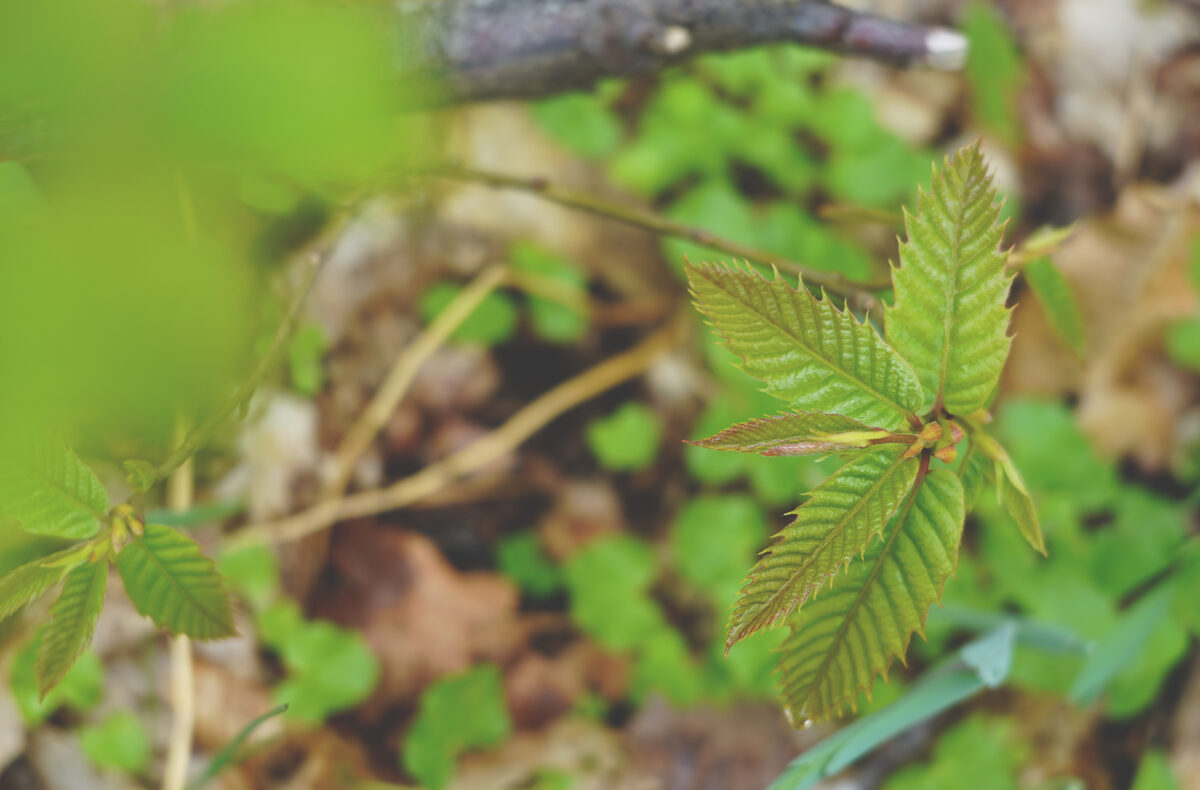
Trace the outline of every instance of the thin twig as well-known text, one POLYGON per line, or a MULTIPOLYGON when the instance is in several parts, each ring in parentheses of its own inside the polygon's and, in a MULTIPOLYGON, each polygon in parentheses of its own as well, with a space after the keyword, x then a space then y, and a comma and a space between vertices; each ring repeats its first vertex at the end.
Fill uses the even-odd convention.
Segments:
MULTIPOLYGON (((194 678, 192 652, 189 638, 184 633, 172 638, 170 644, 170 697, 172 709, 171 725, 162 783, 162 790, 185 790, 188 765, 190 760, 194 723, 194 678)), ((194 487, 193 465, 189 456, 174 470, 168 481, 167 504, 173 510, 182 512, 190 507, 194 498, 194 487)))
POLYGON ((321 499, 334 499, 342 494, 353 472, 355 464, 383 427, 409 388, 419 369, 464 321, 468 319, 481 302, 504 280, 506 272, 503 266, 493 266, 484 270, 465 288, 455 298, 399 357, 373 398, 344 436, 333 456, 331 473, 322 491, 321 499))
POLYGON ((644 372, 658 359, 678 345, 691 323, 688 313, 680 312, 666 325, 635 347, 611 358, 560 384, 523 407, 498 428, 440 461, 385 488, 362 492, 337 500, 323 501, 304 511, 278 521, 245 527, 229 539, 230 548, 295 540, 324 529, 342 520, 365 517, 407 506, 435 493, 448 484, 502 457, 556 417, 603 392, 644 372))
POLYGON ((660 235, 682 239, 740 258, 775 266, 784 271, 803 277, 807 284, 824 288, 828 291, 857 302, 873 301, 872 291, 881 290, 889 286, 891 281, 860 283, 852 281, 841 273, 821 271, 763 250, 718 236, 706 230, 685 225, 649 210, 613 201, 553 184, 543 178, 523 178, 457 165, 449 165, 431 171, 436 176, 483 185, 494 188, 518 190, 532 194, 551 202, 635 227, 660 235))

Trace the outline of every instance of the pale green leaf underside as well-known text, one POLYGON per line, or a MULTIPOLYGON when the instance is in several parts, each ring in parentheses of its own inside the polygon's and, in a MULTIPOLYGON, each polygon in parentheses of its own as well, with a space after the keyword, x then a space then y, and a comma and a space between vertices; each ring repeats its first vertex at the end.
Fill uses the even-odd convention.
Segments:
POLYGON ((37 598, 61 580, 71 570, 75 556, 81 562, 87 554, 81 554, 78 547, 72 546, 50 555, 35 560, 11 570, 0 578, 0 621, 9 616, 25 605, 37 598))
POLYGON ((869 690, 877 674, 885 673, 893 657, 904 655, 912 633, 923 628, 929 606, 938 599, 945 581, 955 568, 964 517, 963 490, 958 477, 948 469, 938 469, 928 474, 910 502, 886 529, 882 540, 873 542, 862 561, 851 563, 829 588, 813 598, 791 619, 792 633, 780 647, 781 658, 777 672, 789 719, 794 723, 830 718, 849 704, 853 705, 860 690, 869 690))
POLYGON ((76 539, 89 538, 97 532, 109 507, 107 493, 97 477, 70 449, 55 440, 38 443, 27 452, 16 453, 0 467, 0 520, 11 519, 16 521, 27 531, 39 534, 76 539))
POLYGON ((999 502, 1014 521, 1022 535, 1033 548, 1044 555, 1047 553, 1036 507, 1019 473, 1012 464, 1003 464, 998 462, 994 465, 999 502))
POLYGON ((907 241, 900 246, 900 266, 892 268, 896 304, 886 312, 886 341, 914 367, 926 394, 926 406, 941 404, 952 414, 967 414, 985 406, 996 387, 1011 341, 1007 333, 1009 313, 1005 300, 1012 278, 1005 270, 1006 254, 998 250, 1004 229, 998 224, 999 210, 993 185, 978 144, 961 150, 933 176, 930 192, 920 191, 915 215, 906 213, 907 241))
POLYGON ((37 667, 39 689, 43 697, 64 677, 78 657, 90 645, 104 600, 108 571, 107 560, 78 566, 68 574, 61 593, 51 609, 50 620, 42 635, 37 667))
POLYGON ((872 429, 862 423, 841 415, 818 412, 801 412, 793 414, 771 416, 737 424, 711 437, 690 443, 704 448, 760 454, 767 456, 811 455, 866 448, 872 429))
POLYGON ((183 633, 197 639, 213 639, 234 635, 234 630, 229 595, 214 564, 193 540, 168 527, 160 525, 147 525, 143 536, 132 541, 118 554, 118 568, 128 594, 139 612, 173 633, 183 633))
POLYGON ((813 491, 808 501, 794 511, 796 519, 776 535, 776 541, 751 571, 730 619, 727 647, 759 630, 772 626, 801 606, 848 563, 862 553, 883 529, 912 485, 918 463, 915 459, 900 459, 905 447, 889 444, 873 449, 842 467, 813 491))
POLYGON ((923 394, 913 369, 882 340, 871 325, 857 322, 851 314, 838 309, 826 299, 817 299, 804 288, 794 289, 777 275, 773 282, 752 271, 712 265, 691 265, 687 271, 695 303, 742 361, 744 371, 764 382, 768 393, 785 401, 798 410, 842 414, 870 426, 893 429, 905 424, 905 417, 920 408, 923 394))

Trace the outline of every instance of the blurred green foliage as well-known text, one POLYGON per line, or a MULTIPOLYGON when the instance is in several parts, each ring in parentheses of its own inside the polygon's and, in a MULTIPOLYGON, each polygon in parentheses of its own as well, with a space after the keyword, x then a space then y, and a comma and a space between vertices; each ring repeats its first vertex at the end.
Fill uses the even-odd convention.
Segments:
POLYGON ((0 395, 0 433, 45 424, 85 439, 131 438, 163 446, 180 410, 198 419, 211 411, 245 370, 259 312, 254 298, 258 279, 253 240, 266 231, 267 213, 288 211, 306 194, 328 201, 419 158, 419 147, 400 111, 409 86, 396 84, 391 38, 377 8, 362 4, 279 0, 164 9, 122 0, 45 0, 8 8, 0 34, 0 207, 0 300, 0 367, 7 383, 0 395))
POLYGON ((1017 777, 1030 749, 1020 741, 1013 723, 1005 719, 976 714, 938 736, 931 761, 906 766, 890 776, 882 786, 887 790, 959 790, 968 786, 979 790, 1016 790, 1019 786, 1017 777))
POLYGON ((969 47, 966 74, 971 96, 971 105, 975 122, 1008 146, 1014 146, 1020 142, 1021 130, 1016 99, 1025 77, 1025 66, 1012 34, 993 3, 976 0, 968 5, 961 19, 961 26, 968 39, 969 47))
POLYGON ((601 466, 612 471, 635 471, 647 467, 654 461, 660 445, 662 428, 659 418, 651 409, 634 400, 624 404, 611 414, 594 420, 587 425, 585 436, 589 447, 601 466))
POLYGON ((402 760, 405 769, 431 790, 441 790, 452 778, 456 759, 464 750, 498 744, 510 734, 512 725, 505 701, 500 673, 494 665, 480 664, 460 674, 442 677, 427 688, 422 695, 417 716, 404 741, 402 760))
POLYGON ((279 569, 274 555, 264 547, 253 547, 225 554, 217 565, 230 584, 253 607, 260 639, 279 654, 288 673, 274 690, 275 701, 288 704, 287 716, 315 727, 332 714, 353 707, 367 698, 378 684, 381 672, 379 661, 358 631, 341 628, 329 621, 306 619, 296 603, 283 597, 279 589, 279 569))
MULTIPOLYGON (((460 343, 490 346, 505 342, 511 338, 517 326, 519 316, 517 307, 511 298, 505 294, 493 291, 485 296, 477 308, 458 327, 451 336, 453 340, 460 343)), ((461 286, 451 282, 440 282, 434 284, 422 293, 418 307, 424 322, 430 322, 449 305, 462 290, 461 286)))
MULTIPOLYGON (((534 116, 550 134, 574 150, 604 158, 611 179, 645 198, 664 203, 669 217, 822 269, 843 272, 853 278, 868 278, 874 270, 866 253, 852 240, 818 221, 804 207, 824 199, 895 210, 928 175, 932 153, 914 149, 879 124, 869 100, 857 90, 829 84, 830 55, 784 46, 701 57, 689 66, 665 72, 624 135, 611 106, 623 95, 619 85, 609 83, 593 94, 579 94, 536 106, 534 116), (562 121, 566 108, 586 121, 577 126, 562 121)), ((712 258, 707 248, 676 239, 663 241, 667 259, 678 266, 686 256, 693 260, 712 258)))
POLYGON ((586 280, 584 274, 574 262, 530 242, 518 242, 509 249, 509 262, 517 276, 526 278, 532 287, 528 300, 528 311, 534 330, 543 339, 558 343, 570 343, 580 340, 588 327, 588 317, 582 307, 587 305, 586 280), (540 284, 542 290, 553 290, 555 298, 537 293, 540 284))
MULTIPOLYGON (((947 586, 943 600, 947 606, 961 605, 980 611, 1018 611, 1038 621, 1061 626, 1102 645, 1107 638, 1124 645, 1124 662, 1112 656, 1114 674, 1103 695, 1108 715, 1121 719, 1140 712, 1154 699, 1168 673, 1187 651, 1187 622, 1155 610, 1144 587, 1174 568, 1187 538, 1186 506, 1123 482, 1112 464, 1098 457, 1062 405, 1031 401, 1010 401, 1000 409, 997 430, 1024 475, 1042 515, 1049 556, 1040 560, 1029 555, 1017 530, 996 505, 995 491, 984 488, 977 502, 977 544, 960 555, 957 583, 947 586), (1132 607, 1125 606, 1132 595, 1136 599, 1132 607)), ((1068 694, 1076 682, 1085 660, 1022 648, 1013 671, 1013 683, 1024 688, 1068 694)), ((953 627, 934 612, 923 651, 930 656, 939 655, 953 627)), ((1185 585, 1179 579, 1157 594, 1185 600, 1185 585)))
POLYGON ((100 767, 113 769, 130 774, 139 774, 146 768, 150 755, 150 743, 148 734, 136 715, 128 711, 117 711, 97 724, 81 726, 79 736, 82 749, 91 761, 100 767))
POLYGON ((15 699, 27 726, 36 727, 61 707, 66 706, 81 712, 90 710, 100 703, 103 697, 104 679, 104 668, 96 654, 88 650, 82 654, 58 685, 42 698, 39 687, 37 673, 37 658, 40 642, 35 638, 16 654, 10 672, 10 685, 15 699))
POLYGON ((315 396, 324 387, 325 377, 323 359, 328 349, 329 343, 323 330, 317 324, 308 324, 299 329, 289 341, 286 354, 289 376, 292 387, 299 394, 310 397, 315 396))
POLYGON ((1131 790, 1176 790, 1179 786, 1166 755, 1160 749, 1150 749, 1144 755, 1138 769, 1131 790))
POLYGON ((504 538, 497 546, 497 564, 500 571, 512 579, 525 593, 537 598, 547 598, 562 587, 562 575, 560 569, 549 560, 542 548, 536 532, 528 531, 504 538))
MULTIPOLYGON (((1188 320, 1175 321, 1168 329, 1166 340, 1168 353, 1175 362, 1184 367, 1200 371, 1200 314, 1188 320)), ((1200 237, 1192 240, 1188 264, 1189 280, 1194 291, 1200 296, 1200 237)))

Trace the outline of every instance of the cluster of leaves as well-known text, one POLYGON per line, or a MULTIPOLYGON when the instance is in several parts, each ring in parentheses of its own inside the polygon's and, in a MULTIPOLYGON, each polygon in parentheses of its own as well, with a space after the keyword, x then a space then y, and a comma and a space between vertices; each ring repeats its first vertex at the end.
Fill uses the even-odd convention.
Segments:
POLYGON ((296 603, 281 594, 278 562, 270 551, 261 547, 242 549, 222 556, 218 567, 233 588, 239 592, 253 610, 260 640, 278 654, 288 675, 274 688, 275 702, 287 706, 287 716, 295 721, 312 726, 318 725, 330 715, 353 707, 368 698, 377 685, 381 675, 381 663, 358 632, 341 628, 329 621, 306 619, 296 603))
POLYGON ((746 270, 696 265, 687 270, 697 305, 742 361, 743 370, 764 382, 768 393, 788 403, 793 412, 740 424, 700 442, 709 448, 767 455, 839 454, 850 459, 812 492, 750 574, 731 617, 727 645, 786 620, 793 634, 782 644, 778 671, 788 714, 797 722, 835 715, 887 669, 893 657, 904 654, 911 634, 922 629, 927 611, 955 566, 968 499, 986 479, 995 485, 1000 498, 1034 548, 1045 551, 1036 514, 1024 482, 998 441, 984 431, 985 413, 1009 349, 1007 294, 1012 278, 1005 270, 995 193, 978 146, 963 149, 934 176, 930 192, 920 194, 916 214, 906 215, 908 235, 893 273, 896 302, 887 312, 886 337, 825 300, 746 270), (952 463, 964 435, 969 447, 957 467, 932 468, 933 461, 952 463))
POLYGON ((0 524, 68 544, 50 553, 41 553, 0 577, 0 618, 9 616, 60 583, 63 587, 39 636, 38 683, 43 696, 59 682, 90 643, 104 599, 110 564, 115 564, 126 591, 139 612, 173 633, 185 633, 198 639, 216 639, 234 634, 231 602, 220 574, 194 541, 170 527, 157 524, 141 525, 126 504, 111 509, 106 489, 92 471, 73 452, 59 442, 37 442, 21 455, 21 462, 7 460, 0 475, 0 524))
MULTIPOLYGON (((588 328, 588 320, 585 281, 583 274, 575 263, 531 242, 517 242, 510 248, 507 259, 512 281, 528 293, 525 301, 529 322, 538 337, 551 343, 568 343, 578 341, 588 328)), ((512 338, 520 322, 521 311, 517 301, 503 292, 491 292, 451 336, 455 342, 485 346, 501 344, 512 338)), ((422 293, 417 309, 425 321, 431 321, 461 292, 461 287, 449 280, 433 284, 422 293)))
MULTIPOLYGON (((623 95, 620 83, 606 83, 594 95, 568 95, 536 103, 533 114, 550 134, 580 155, 605 158, 610 179, 643 197, 665 204, 665 213, 674 219, 852 278, 869 279, 875 271, 865 251, 802 208, 823 197, 858 206, 894 209, 928 171, 931 153, 914 149, 880 125, 866 96, 854 89, 824 84, 830 55, 784 46, 699 58, 690 66, 665 73, 637 116, 634 133, 626 136, 612 107, 623 95), (703 129, 706 133, 681 135, 680 129, 703 129)), ((687 241, 665 240, 667 260, 700 259, 707 251, 687 241)))

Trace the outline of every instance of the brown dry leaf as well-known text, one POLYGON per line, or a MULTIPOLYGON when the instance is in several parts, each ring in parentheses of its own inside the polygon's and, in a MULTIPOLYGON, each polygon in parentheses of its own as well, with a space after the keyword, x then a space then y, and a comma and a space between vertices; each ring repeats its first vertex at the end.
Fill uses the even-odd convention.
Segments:
POLYGON ((565 719, 539 734, 517 734, 495 750, 466 756, 459 764, 455 777, 446 790, 504 790, 529 786, 542 771, 554 771, 569 774, 572 779, 571 790, 655 790, 655 783, 631 773, 626 752, 617 734, 599 724, 577 719, 565 719))
MULTIPOLYGON (((275 706, 267 688, 243 673, 198 657, 194 666, 195 712, 195 740, 199 748, 215 751, 223 747, 237 736, 249 722, 275 706)), ((255 741, 273 737, 283 731, 282 719, 274 718, 263 723, 255 732, 255 741)))
POLYGON ((777 708, 768 704, 738 704, 732 707, 717 709, 700 706, 684 711, 675 710, 657 698, 642 709, 626 730, 627 743, 638 773, 655 778, 661 790, 692 790, 696 788, 720 788, 724 790, 758 790, 769 785, 798 753, 802 736, 789 726, 777 708))
POLYGON ((1195 376, 1172 365, 1163 352, 1163 334, 1170 321, 1196 314, 1197 298, 1185 275, 1189 240, 1200 224, 1200 213, 1175 190, 1146 185, 1126 187, 1112 213, 1084 220, 1054 259, 1075 292, 1083 313, 1089 341, 1089 358, 1081 370, 1053 337, 1039 308, 1026 298, 1014 318, 1016 341, 1003 383, 1006 393, 1057 396, 1078 391, 1080 422, 1102 451, 1113 456, 1129 454, 1147 469, 1161 469, 1172 455, 1178 421, 1197 400, 1195 376))
POLYGON ((625 531, 626 525, 620 499, 611 482, 605 479, 563 481, 559 485, 553 506, 540 522, 538 527, 543 546, 552 558, 563 560, 588 542, 601 535, 625 531))
POLYGON ((510 713, 517 728, 534 729, 544 726, 568 712, 585 693, 594 693, 613 702, 623 698, 628 688, 630 660, 609 655, 587 640, 576 640, 552 658, 533 651, 526 653, 505 673, 505 693, 510 713))
POLYGON ((333 541, 332 561, 340 578, 335 588, 321 601, 320 614, 361 632, 383 663, 383 680, 374 701, 379 704, 412 699, 429 682, 444 674, 460 671, 481 660, 505 662, 523 641, 523 630, 517 618, 518 590, 499 574, 484 572, 460 572, 451 567, 431 540, 415 533, 366 522, 340 526, 333 541))

